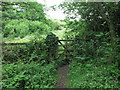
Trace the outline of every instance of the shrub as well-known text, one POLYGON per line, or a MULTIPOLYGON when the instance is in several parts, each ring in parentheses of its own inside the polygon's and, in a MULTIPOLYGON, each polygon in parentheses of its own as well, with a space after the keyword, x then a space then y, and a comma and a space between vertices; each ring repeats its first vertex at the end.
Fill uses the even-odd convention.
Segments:
POLYGON ((41 66, 41 64, 39 63, 33 62, 33 61, 29 63, 24 64, 21 60, 20 62, 4 65, 3 66, 3 74, 2 83, 3 81, 2 86, 4 88, 53 88, 55 86, 56 80, 55 71, 56 71, 54 67, 54 63, 52 63, 47 65, 41 66))
POLYGON ((3 31, 4 37, 11 37, 9 38, 19 37, 23 38, 24 37, 31 34, 40 35, 44 33, 45 34, 47 32, 51 31, 51 27, 44 23, 39 21, 33 21, 25 19, 20 19, 22 20, 14 19, 16 20, 7 21, 9 22, 5 23, 5 28, 4 26, 3 31))

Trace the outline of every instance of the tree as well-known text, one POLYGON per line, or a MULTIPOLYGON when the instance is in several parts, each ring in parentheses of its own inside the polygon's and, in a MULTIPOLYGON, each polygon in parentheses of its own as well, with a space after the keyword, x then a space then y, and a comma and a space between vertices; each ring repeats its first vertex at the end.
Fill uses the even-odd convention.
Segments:
POLYGON ((4 37, 9 37, 9 36, 14 38, 15 37, 19 37, 19 36, 23 38, 24 37, 27 35, 31 34, 32 33, 40 34, 42 31, 42 34, 44 30, 44 32, 49 31, 51 30, 50 24, 49 26, 47 25, 48 21, 45 16, 43 5, 36 2, 2 2, 1 5, 2 9, 1 14, 2 12, 2 26, 3 32, 2 32, 4 37), (46 22, 47 20, 47 24, 46 22))
POLYGON ((29 20, 33 20, 44 21, 45 19, 45 14, 43 9, 43 5, 36 2, 3 2, 1 3, 2 9, 3 19, 21 19, 25 18, 29 20))
MULTIPOLYGON (((91 2, 87 3, 83 2, 76 2, 70 3, 66 2, 60 5, 65 10, 64 13, 68 14, 67 19, 70 20, 68 28, 69 26, 74 24, 76 26, 74 27, 73 28, 73 29, 79 32, 81 28, 82 25, 83 27, 83 23, 80 22, 85 22, 87 27, 83 28, 86 30, 84 30, 87 34, 89 31, 89 34, 92 33, 94 34, 91 34, 93 38, 91 39, 95 39, 94 36, 95 36, 97 32, 107 32, 109 35, 109 37, 111 41, 111 48, 112 48, 110 57, 109 62, 111 62, 115 60, 115 58, 114 58, 116 54, 115 55, 116 49, 116 38, 119 34, 118 29, 120 20, 119 13, 120 2, 98 2, 100 3, 96 2, 91 2), (78 21, 78 17, 80 16, 81 16, 81 19, 80 17, 78 21), (77 19, 77 24, 76 22, 77 19)), ((92 38, 87 37, 90 39, 92 38)))

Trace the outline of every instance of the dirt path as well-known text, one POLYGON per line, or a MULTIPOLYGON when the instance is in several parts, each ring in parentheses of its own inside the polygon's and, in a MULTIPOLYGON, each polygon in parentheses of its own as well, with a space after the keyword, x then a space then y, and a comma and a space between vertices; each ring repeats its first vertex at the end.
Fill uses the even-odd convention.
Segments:
POLYGON ((67 77, 68 69, 68 65, 65 65, 61 67, 58 69, 58 73, 59 77, 58 75, 59 78, 57 83, 56 88, 67 88, 67 77))

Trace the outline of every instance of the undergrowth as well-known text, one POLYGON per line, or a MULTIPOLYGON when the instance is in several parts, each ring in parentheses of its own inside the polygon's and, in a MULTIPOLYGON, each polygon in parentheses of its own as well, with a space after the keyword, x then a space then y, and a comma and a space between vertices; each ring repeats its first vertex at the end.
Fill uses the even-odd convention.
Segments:
POLYGON ((75 62, 72 62, 69 67, 70 67, 69 73, 68 76, 68 87, 73 88, 118 88, 118 77, 120 73, 118 69, 117 64, 116 65, 114 64, 110 65, 106 65, 102 63, 96 64, 98 63, 94 64, 95 61, 93 60, 89 61, 87 63, 83 64, 75 62))
POLYGON ((55 86, 56 82, 56 71, 54 63, 51 63, 47 65, 42 66, 40 63, 37 63, 33 61, 32 62, 24 64, 23 62, 19 62, 3 65, 3 69, 2 86, 4 88, 53 88, 55 86))

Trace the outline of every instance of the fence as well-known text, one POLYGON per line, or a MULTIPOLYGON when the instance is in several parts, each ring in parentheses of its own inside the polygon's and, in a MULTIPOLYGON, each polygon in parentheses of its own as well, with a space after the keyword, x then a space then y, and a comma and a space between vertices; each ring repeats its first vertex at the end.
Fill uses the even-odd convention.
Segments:
MULTIPOLYGON (((53 42, 48 40, 49 41, 39 43, 41 44, 45 44, 49 46, 48 47, 42 50, 46 51, 46 55, 48 56, 47 60, 52 61, 50 60, 55 60, 62 56, 66 57, 64 58, 67 59, 68 59, 74 56, 71 54, 76 51, 81 51, 78 49, 70 49, 70 47, 74 46, 74 43, 72 43, 76 40, 59 40, 58 38, 54 38, 53 41, 53 42), (72 42, 68 44, 63 44, 62 42, 72 42), (64 49, 55 48, 56 46, 61 47, 64 49), (56 43, 53 43, 54 41, 56 43), (61 52, 62 51, 62 53, 58 53, 61 52)), ((0 47, 1 46, 5 47, 3 46, 8 46, 23 45, 28 45, 29 47, 29 43, 0 43, 0 47)))

